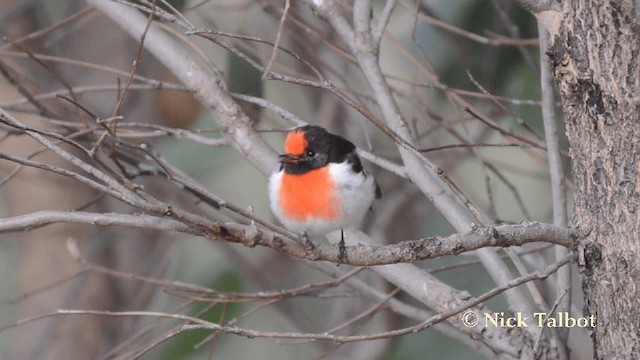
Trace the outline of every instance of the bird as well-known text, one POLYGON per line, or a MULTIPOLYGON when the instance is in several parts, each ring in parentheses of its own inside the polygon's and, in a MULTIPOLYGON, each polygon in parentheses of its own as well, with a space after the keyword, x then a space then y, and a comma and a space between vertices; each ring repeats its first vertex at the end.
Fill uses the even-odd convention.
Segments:
POLYGON ((339 246, 339 263, 347 258, 343 229, 358 226, 370 208, 375 198, 381 198, 380 188, 371 174, 364 169, 353 143, 318 126, 307 125, 295 128, 288 133, 284 145, 285 153, 279 156, 280 168, 269 177, 268 191, 271 209, 278 220, 289 230, 301 234, 309 246, 314 247, 307 236, 327 233, 340 229, 342 234, 339 246))

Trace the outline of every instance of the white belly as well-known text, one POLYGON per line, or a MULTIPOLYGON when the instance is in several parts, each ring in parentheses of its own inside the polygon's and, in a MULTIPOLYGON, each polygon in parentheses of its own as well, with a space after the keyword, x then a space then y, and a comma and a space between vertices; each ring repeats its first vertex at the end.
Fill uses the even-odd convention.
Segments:
POLYGON ((350 164, 344 163, 339 164, 329 163, 329 173, 335 181, 337 196, 340 200, 339 215, 336 220, 330 220, 308 216, 305 220, 287 218, 281 211, 279 191, 282 180, 282 171, 272 174, 269 180, 269 195, 272 211, 284 226, 292 231, 300 233, 305 232, 310 235, 327 233, 339 229, 354 227, 359 225, 371 205, 375 196, 375 184, 372 176, 353 172, 350 164))

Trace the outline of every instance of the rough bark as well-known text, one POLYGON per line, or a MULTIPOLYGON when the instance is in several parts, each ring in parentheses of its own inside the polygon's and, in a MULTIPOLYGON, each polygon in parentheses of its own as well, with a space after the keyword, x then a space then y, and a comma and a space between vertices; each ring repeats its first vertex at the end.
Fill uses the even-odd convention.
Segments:
POLYGON ((594 351, 598 359, 637 359, 640 353, 640 252, 640 134, 640 28, 633 0, 563 1, 562 22, 556 35, 551 53, 555 66, 555 75, 562 98, 567 127, 574 180, 576 184, 574 224, 581 228, 592 230, 584 247, 584 261, 580 267, 585 297, 585 313, 597 317, 597 325, 593 331, 594 351))

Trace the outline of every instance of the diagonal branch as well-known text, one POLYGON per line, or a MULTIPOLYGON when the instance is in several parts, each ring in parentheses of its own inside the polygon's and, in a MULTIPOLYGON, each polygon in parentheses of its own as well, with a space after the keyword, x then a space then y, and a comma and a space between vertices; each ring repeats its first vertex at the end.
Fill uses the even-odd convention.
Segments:
MULTIPOLYGON (((275 153, 258 135, 251 127, 251 121, 238 105, 224 89, 224 80, 219 71, 205 72, 199 64, 171 37, 153 23, 147 33, 145 40, 145 48, 174 73, 176 77, 192 91, 198 100, 212 111, 212 116, 218 123, 223 130, 223 136, 229 139, 233 147, 247 158, 263 173, 269 173, 277 168, 275 153)), ((139 12, 127 6, 107 0, 86 0, 89 4, 95 7, 115 22, 132 37, 137 38, 143 33, 146 25, 146 18, 139 12)))
MULTIPOLYGON (((357 34, 347 21, 335 1, 324 1, 320 4, 307 0, 307 4, 311 7, 331 25, 337 33, 348 45, 369 85, 387 125, 411 146, 414 142, 408 125, 401 111, 381 70, 378 57, 370 38, 357 34)), ((403 147, 398 146, 399 151, 410 178, 433 203, 447 220, 459 231, 468 231, 475 224, 490 224, 489 219, 483 214, 467 199, 457 189, 438 168, 420 154, 416 154, 403 147)), ((483 264, 496 283, 502 283, 508 281, 512 276, 508 268, 498 256, 491 249, 483 248, 476 252, 483 264)), ((505 294, 513 310, 531 314, 531 307, 529 302, 518 289, 512 289, 505 294)), ((535 335, 529 329, 525 329, 531 336, 535 335)))

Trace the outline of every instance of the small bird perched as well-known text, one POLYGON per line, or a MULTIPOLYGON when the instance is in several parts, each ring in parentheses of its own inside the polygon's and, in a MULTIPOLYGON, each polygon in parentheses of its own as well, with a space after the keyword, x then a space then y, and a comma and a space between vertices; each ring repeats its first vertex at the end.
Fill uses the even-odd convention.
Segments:
MULTIPOLYGON (((302 234, 308 242, 307 235, 321 234, 358 225, 361 221, 375 198, 380 198, 380 190, 373 178, 362 166, 355 147, 350 141, 330 133, 318 126, 308 125, 291 130, 287 136, 285 143, 285 154, 278 156, 282 167, 271 175, 268 189, 271 207, 273 212, 286 228, 302 234)), ((339 245, 341 259, 347 258, 343 235, 339 245)))

